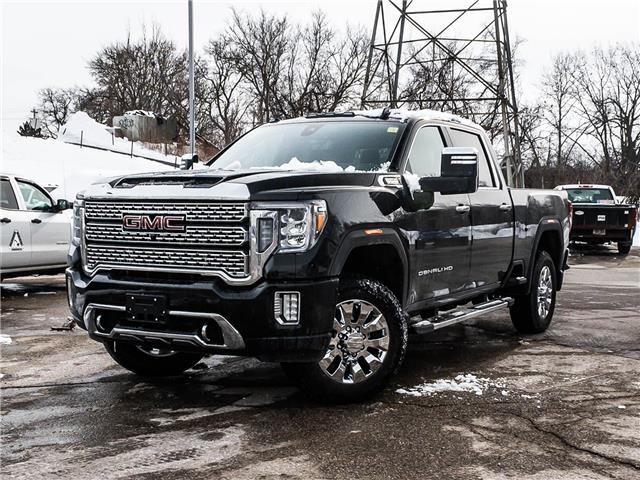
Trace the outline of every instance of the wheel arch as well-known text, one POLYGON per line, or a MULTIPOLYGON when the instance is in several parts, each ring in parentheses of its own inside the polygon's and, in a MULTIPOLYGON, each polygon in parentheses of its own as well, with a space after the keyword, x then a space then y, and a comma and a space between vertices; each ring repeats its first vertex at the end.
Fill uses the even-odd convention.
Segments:
POLYGON ((361 275, 376 279, 389 288, 396 296, 402 305, 404 305, 408 289, 408 263, 407 254, 399 235, 396 231, 390 228, 373 228, 359 230, 351 232, 344 238, 330 267, 330 274, 336 276, 348 274, 361 275))
MULTIPOLYGON (((547 252, 551 257, 554 263, 556 270, 556 282, 559 291, 561 287, 563 279, 563 270, 562 270, 564 259, 563 234, 560 222, 554 218, 547 218, 540 221, 536 234, 527 270, 527 278, 530 280, 535 264, 538 253, 543 250, 547 252)), ((531 287, 530 281, 528 283, 528 291, 531 287)))

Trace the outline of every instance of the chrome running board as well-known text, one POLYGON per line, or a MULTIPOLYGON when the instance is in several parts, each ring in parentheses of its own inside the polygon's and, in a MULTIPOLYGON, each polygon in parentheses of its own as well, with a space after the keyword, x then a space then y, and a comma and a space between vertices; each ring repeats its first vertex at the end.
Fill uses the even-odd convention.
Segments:
POLYGON ((115 327, 108 333, 98 331, 99 321, 96 314, 101 311, 114 311, 126 313, 125 306, 102 304, 89 304, 85 310, 83 318, 85 326, 90 333, 97 337, 110 340, 120 340, 132 342, 145 343, 151 342, 155 344, 161 343, 169 347, 176 347, 185 346, 216 350, 222 349, 235 350, 241 350, 245 348, 245 344, 240 334, 223 316, 213 313, 181 311, 172 310, 168 312, 168 316, 174 316, 194 318, 215 322, 220 329, 223 339, 223 344, 218 344, 209 342, 198 334, 186 334, 134 328, 115 327))
POLYGON ((470 307, 443 313, 429 319, 419 321, 411 325, 412 330, 416 333, 420 334, 427 333, 455 324, 463 322, 472 318, 492 312, 512 305, 514 300, 510 297, 505 297, 500 299, 494 300, 479 304, 470 307))

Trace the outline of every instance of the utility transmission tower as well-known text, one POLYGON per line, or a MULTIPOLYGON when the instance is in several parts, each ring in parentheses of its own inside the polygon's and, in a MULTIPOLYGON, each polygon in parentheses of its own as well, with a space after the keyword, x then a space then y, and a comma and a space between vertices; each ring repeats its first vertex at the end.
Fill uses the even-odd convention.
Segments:
POLYGON ((482 125, 494 141, 502 135, 503 140, 497 148, 503 155, 503 170, 510 186, 524 186, 519 143, 518 118, 512 58, 507 19, 507 0, 378 0, 373 28, 364 87, 361 103, 364 108, 385 106, 434 109, 462 115, 482 125))

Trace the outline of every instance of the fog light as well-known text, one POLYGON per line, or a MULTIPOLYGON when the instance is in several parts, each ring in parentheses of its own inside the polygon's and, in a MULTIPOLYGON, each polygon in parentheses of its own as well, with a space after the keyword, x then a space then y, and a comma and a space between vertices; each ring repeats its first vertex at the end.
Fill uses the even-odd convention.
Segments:
POLYGON ((287 325, 299 324, 300 302, 300 292, 276 292, 274 298, 274 312, 275 318, 280 324, 287 325))

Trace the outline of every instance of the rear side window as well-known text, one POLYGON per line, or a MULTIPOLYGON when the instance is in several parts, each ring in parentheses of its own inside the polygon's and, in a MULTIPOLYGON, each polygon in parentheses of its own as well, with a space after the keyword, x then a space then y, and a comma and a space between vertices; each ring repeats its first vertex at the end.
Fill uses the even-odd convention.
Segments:
POLYGON ((472 147, 477 149, 478 153, 478 166, 479 186, 490 187, 496 186, 490 166, 486 151, 479 135, 474 133, 455 129, 450 129, 450 133, 455 147, 472 147))
POLYGON ((0 200, 0 208, 7 209, 12 209, 17 210, 18 208, 17 200, 14 193, 13 189, 8 179, 1 179, 0 200))
POLYGON ((428 127, 423 127, 416 133, 409 155, 407 166, 407 171, 421 177, 439 177, 441 174, 441 155, 444 145, 441 133, 439 127, 430 126, 428 127))

